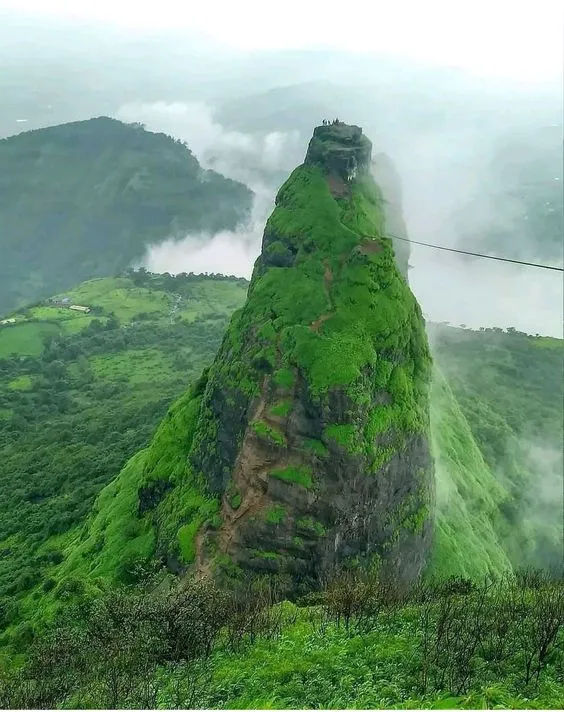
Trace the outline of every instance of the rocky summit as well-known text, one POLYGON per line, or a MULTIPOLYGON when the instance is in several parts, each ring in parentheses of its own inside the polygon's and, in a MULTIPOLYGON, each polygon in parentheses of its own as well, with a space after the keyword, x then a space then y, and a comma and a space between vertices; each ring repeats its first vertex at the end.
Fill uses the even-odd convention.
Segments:
POLYGON ((318 166, 327 172, 330 178, 337 182, 342 181, 350 182, 359 175, 366 175, 369 170, 372 146, 371 142, 363 133, 361 127, 345 124, 336 120, 335 122, 316 127, 308 147, 305 164, 318 166))
POLYGON ((296 168, 278 192, 275 209, 268 219, 245 306, 234 314, 216 359, 192 390, 168 416, 182 443, 178 473, 163 482, 163 462, 152 454, 144 468, 143 512, 156 526, 156 551, 177 571, 192 566, 198 573, 235 577, 245 570, 286 574, 296 590, 309 587, 335 565, 375 564, 402 583, 410 583, 422 570, 430 544, 433 501, 433 464, 430 452, 428 391, 431 363, 421 310, 395 260, 392 241, 385 236, 385 201, 371 174, 371 145, 359 127, 341 124, 316 127, 304 164, 296 168))

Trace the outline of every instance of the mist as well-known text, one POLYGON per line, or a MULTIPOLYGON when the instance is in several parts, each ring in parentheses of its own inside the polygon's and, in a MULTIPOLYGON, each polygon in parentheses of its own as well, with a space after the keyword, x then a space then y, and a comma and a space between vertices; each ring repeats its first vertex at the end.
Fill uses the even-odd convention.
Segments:
POLYGON ((530 530, 535 533, 536 548, 523 563, 557 568, 562 566, 562 553, 564 534, 563 528, 564 514, 564 489, 563 485, 564 463, 562 449, 558 444, 545 442, 537 438, 522 443, 521 447, 524 452, 529 474, 524 482, 522 515, 530 530))
MULTIPOLYGON (((523 117, 518 113, 511 124, 505 116, 506 131, 501 130, 501 116, 490 115, 488 131, 477 120, 482 107, 475 108, 475 122, 455 123, 459 110, 455 107, 453 117, 442 115, 436 123, 406 121, 405 125, 361 115, 367 113, 356 88, 349 96, 352 119, 345 113, 339 114, 348 121, 360 123, 374 143, 374 154, 383 151, 391 157, 401 177, 404 215, 410 239, 489 254, 562 264, 550 251, 551 260, 519 228, 527 209, 514 194, 500 199, 500 184, 491 173, 491 161, 501 136, 523 129, 523 117), (488 224, 511 237, 509 248, 484 247, 483 237, 488 224)), ((302 162, 313 127, 335 108, 329 104, 323 115, 315 95, 315 107, 302 106, 311 129, 289 129, 284 119, 276 131, 266 119, 267 130, 244 131, 227 126, 225 109, 202 102, 132 102, 121 107, 115 116, 126 121, 141 121, 149 130, 162 131, 186 141, 203 166, 246 184, 255 194, 252 219, 233 232, 216 235, 188 235, 179 241, 166 236, 162 243, 150 247, 143 264, 152 271, 184 271, 225 272, 248 278, 260 249, 263 227, 272 208, 276 191, 294 167, 302 162)), ((563 293, 562 273, 463 256, 412 245, 410 282, 428 320, 465 324, 470 327, 511 326, 528 333, 562 337, 563 293)), ((231 101, 232 123, 240 127, 241 119, 231 101)), ((260 111, 254 114, 255 125, 261 120, 260 111)), ((300 101, 303 95, 298 85, 296 94, 300 101)), ((390 108, 399 100, 391 95, 390 108)), ((386 95, 377 102, 387 102, 386 95)), ((252 97, 246 101, 252 107, 252 97)))
POLYGON ((256 257, 259 253, 265 223, 274 206, 275 193, 290 171, 301 162, 303 154, 303 140, 297 131, 277 132, 255 135, 226 129, 216 121, 213 110, 203 102, 181 103, 158 102, 153 104, 136 103, 122 106, 116 117, 126 121, 142 121, 149 130, 160 131, 186 141, 204 168, 214 170, 229 178, 245 183, 253 192, 253 204, 251 217, 234 231, 225 231, 212 235, 202 233, 186 235, 183 239, 170 238, 149 247, 142 263, 149 271, 176 273, 182 272, 223 273, 250 278, 256 257))

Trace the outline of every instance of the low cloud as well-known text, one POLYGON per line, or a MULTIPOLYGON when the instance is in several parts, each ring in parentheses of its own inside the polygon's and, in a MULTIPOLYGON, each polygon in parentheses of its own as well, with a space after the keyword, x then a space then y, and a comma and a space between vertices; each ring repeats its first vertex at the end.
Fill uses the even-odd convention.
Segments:
MULTIPOLYGON (((213 235, 189 234, 180 240, 167 238, 148 249, 144 263, 151 271, 219 272, 249 277, 259 252, 265 222, 272 209, 276 191, 294 167, 302 162, 309 137, 297 131, 278 131, 247 133, 226 128, 216 119, 213 108, 202 102, 131 103, 123 106, 116 115, 122 120, 143 122, 149 130, 164 132, 185 141, 203 166, 246 184, 255 194, 251 219, 233 231, 213 235)), ((492 128, 484 133, 480 127, 465 125, 439 128, 393 136, 384 137, 385 145, 375 145, 374 152, 387 151, 396 165, 402 184, 404 214, 410 239, 480 252, 480 233, 489 222, 498 229, 504 225, 511 231, 519 206, 508 204, 491 206, 486 197, 478 202, 479 210, 468 212, 462 227, 458 216, 460 208, 472 197, 483 194, 490 160, 500 133, 492 128)), ((477 328, 481 326, 512 326, 525 332, 562 336, 563 306, 562 273, 468 257, 412 245, 410 282, 427 318, 477 328)), ((374 138, 374 131, 367 125, 367 133, 374 138)))
POLYGON ((249 220, 233 231, 224 231, 211 235, 203 233, 187 235, 180 240, 170 238, 149 247, 143 263, 146 268, 155 273, 169 272, 174 274, 182 272, 205 273, 219 273, 250 278, 255 260, 260 251, 263 229, 267 218, 273 207, 273 192, 263 185, 255 185, 252 212, 249 220))
MULTIPOLYGON (((435 245, 558 266, 562 266, 561 259, 549 259, 541 254, 541 248, 523 230, 519 221, 525 210, 523 201, 500 191, 501 181, 492 177, 491 164, 500 134, 496 131, 482 133, 476 128, 456 127, 449 131, 433 131, 426 134, 407 136, 402 146, 398 140, 393 156, 403 187, 403 211, 410 239, 435 245), (510 254, 504 254, 509 245, 502 245, 497 250, 484 244, 483 234, 496 231, 510 236, 510 254)), ((465 324, 473 328, 498 326, 515 328, 522 331, 562 337, 564 286, 561 272, 467 256, 412 244, 410 283, 428 320, 447 321, 455 325, 465 324)))
POLYGON ((204 167, 213 169, 228 177, 245 183, 252 188, 256 185, 269 184, 281 173, 291 171, 302 158, 302 139, 297 131, 284 132, 278 131, 252 134, 227 129, 215 120, 213 108, 202 102, 177 102, 169 103, 160 101, 153 103, 133 103, 125 105, 118 111, 117 118, 126 121, 141 121, 149 130, 163 132, 185 141, 204 167))
POLYGON ((176 273, 181 272, 223 273, 246 277, 251 277, 254 262, 260 251, 264 224, 273 208, 276 191, 287 175, 303 158, 303 142, 298 132, 273 132, 254 134, 228 130, 215 120, 213 110, 203 102, 179 103, 156 102, 151 104, 137 103, 122 106, 117 117, 125 121, 140 121, 149 130, 163 132, 185 141, 204 168, 214 170, 227 177, 245 183, 254 193, 252 212, 249 220, 232 231, 225 231, 212 235, 202 233, 188 234, 180 240, 170 238, 149 247, 142 264, 151 271, 176 273))
POLYGON ((563 308, 563 292, 562 273, 558 272, 477 258, 468 257, 414 245, 410 262, 414 266, 409 275, 411 286, 422 306, 426 318, 435 321, 446 321, 458 326, 463 324, 472 328, 500 326, 509 327, 532 334, 551 335, 558 338, 562 338, 563 308))

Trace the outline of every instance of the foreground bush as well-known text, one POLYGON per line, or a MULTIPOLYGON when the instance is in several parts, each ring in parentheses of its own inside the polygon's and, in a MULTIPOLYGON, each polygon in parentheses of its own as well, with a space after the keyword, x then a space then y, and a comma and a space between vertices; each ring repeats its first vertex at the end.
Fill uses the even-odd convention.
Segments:
POLYGON ((401 594, 372 574, 347 570, 335 574, 315 597, 315 605, 299 607, 281 600, 286 589, 280 579, 246 579, 235 591, 223 591, 212 582, 187 580, 175 585, 161 583, 148 591, 122 589, 77 606, 31 647, 25 666, 0 678, 0 706, 13 708, 84 707, 90 708, 299 707, 385 707, 454 706, 556 707, 563 696, 562 673, 564 662, 564 583, 539 572, 478 584, 458 579, 423 584, 401 594))

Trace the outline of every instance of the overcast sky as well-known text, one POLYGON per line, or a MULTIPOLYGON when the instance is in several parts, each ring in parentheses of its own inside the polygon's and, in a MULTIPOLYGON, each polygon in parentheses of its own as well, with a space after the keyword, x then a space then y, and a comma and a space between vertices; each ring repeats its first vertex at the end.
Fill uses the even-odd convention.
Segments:
POLYGON ((443 66, 462 67, 474 73, 537 83, 556 82, 562 74, 564 5, 561 0, 385 0, 358 0, 352 3, 335 4, 328 0, 286 0, 274 3, 261 0, 206 0, 202 2, 119 0, 0 0, 0 8, 44 17, 74 19, 137 31, 185 30, 236 49, 246 50, 308 48, 327 48, 382 52, 443 66))

